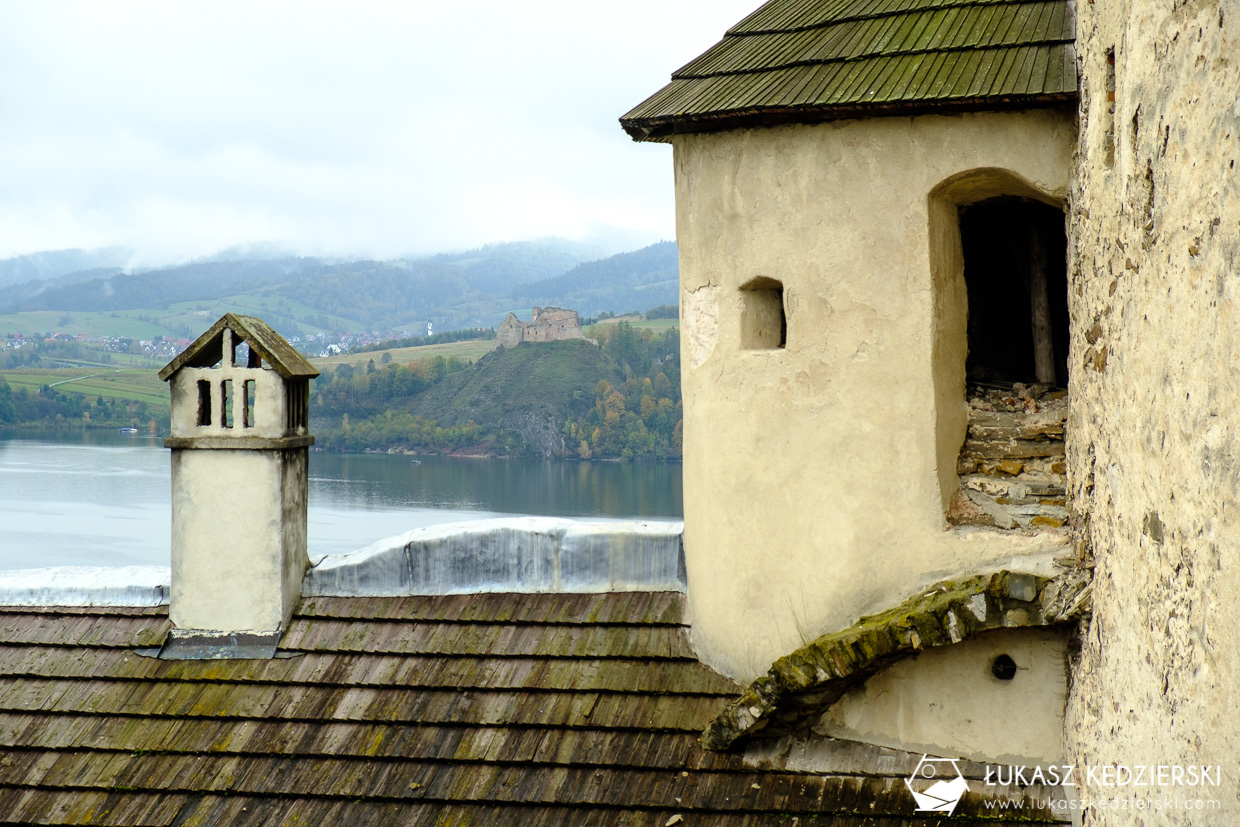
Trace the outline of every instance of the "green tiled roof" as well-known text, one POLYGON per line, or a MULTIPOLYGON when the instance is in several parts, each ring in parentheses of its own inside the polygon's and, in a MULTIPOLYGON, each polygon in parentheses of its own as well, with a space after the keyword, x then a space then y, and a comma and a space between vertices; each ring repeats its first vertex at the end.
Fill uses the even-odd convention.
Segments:
POLYGON ((671 134, 765 124, 932 111, 1010 108, 1075 100, 1077 85, 1072 6, 1066 0, 772 0, 728 31, 721 42, 673 74, 671 83, 620 119, 623 126, 635 140, 661 140, 671 134))

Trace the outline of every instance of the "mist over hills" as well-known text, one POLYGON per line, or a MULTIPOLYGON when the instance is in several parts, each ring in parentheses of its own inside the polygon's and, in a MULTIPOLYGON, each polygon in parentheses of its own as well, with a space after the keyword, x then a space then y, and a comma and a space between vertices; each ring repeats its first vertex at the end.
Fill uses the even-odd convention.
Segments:
POLYGON ((70 314, 140 314, 143 321, 182 331, 187 313, 211 314, 221 307, 263 315, 286 336, 327 330, 392 330, 433 322, 437 330, 496 325, 509 311, 526 312, 532 305, 569 307, 587 315, 640 311, 677 301, 677 256, 674 242, 663 242, 635 251, 602 258, 596 245, 554 239, 494 244, 462 252, 388 261, 340 260, 282 255, 272 250, 252 250, 255 255, 227 260, 207 259, 171 266, 125 273, 123 262, 132 258, 132 252, 115 248, 101 251, 68 250, 33 254, 0 261, 0 314, 32 314, 49 311, 70 314))
POLYGON ((39 252, 0 260, 0 288, 25 282, 57 278, 75 274, 89 273, 98 274, 119 272, 132 255, 131 251, 117 246, 96 250, 73 249, 39 252))

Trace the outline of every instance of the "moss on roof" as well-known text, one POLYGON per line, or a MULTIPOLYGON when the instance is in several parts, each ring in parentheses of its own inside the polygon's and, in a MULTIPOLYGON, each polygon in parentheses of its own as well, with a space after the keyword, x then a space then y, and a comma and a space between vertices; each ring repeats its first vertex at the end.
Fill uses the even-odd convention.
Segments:
POLYGON ((1063 0, 772 0, 729 30, 721 42, 673 74, 671 83, 621 118, 621 124, 635 140, 664 140, 673 133, 873 115, 1028 107, 1074 101, 1077 89, 1072 4, 1063 0))
MULTIPOLYGON (((303 600, 280 644, 289 656, 268 660, 170 661, 147 657, 170 627, 166 608, 0 607, 0 821, 30 824, 191 825, 197 824, 488 825, 710 825, 714 827, 801 824, 884 827, 939 823, 938 815, 918 816, 903 782, 918 757, 901 753, 880 767, 867 758, 830 773, 754 769, 740 754, 703 751, 695 736, 741 689, 692 657, 678 592, 370 598, 317 597, 303 600)), ((977 794, 961 802, 962 814, 990 817, 990 799, 977 794)), ((1022 790, 985 791, 1011 800, 1022 790)))

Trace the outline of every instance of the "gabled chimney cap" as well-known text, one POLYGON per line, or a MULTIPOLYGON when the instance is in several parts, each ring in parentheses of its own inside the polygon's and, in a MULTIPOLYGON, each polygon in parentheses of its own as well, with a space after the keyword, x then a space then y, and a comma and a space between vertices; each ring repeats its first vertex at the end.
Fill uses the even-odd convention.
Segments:
POLYGON ((226 327, 259 354, 265 362, 285 379, 312 378, 319 376, 320 372, 282 337, 261 319, 254 317, 227 313, 161 370, 158 375, 161 380, 167 381, 183 367, 208 367, 217 363, 223 358, 223 332, 226 327))

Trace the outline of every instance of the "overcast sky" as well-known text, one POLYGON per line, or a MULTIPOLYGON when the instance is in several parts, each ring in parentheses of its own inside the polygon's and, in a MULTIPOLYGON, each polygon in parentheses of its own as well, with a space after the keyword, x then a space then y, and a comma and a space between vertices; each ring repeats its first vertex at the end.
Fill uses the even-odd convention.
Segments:
POLYGON ((143 3, 0 0, 0 258, 39 250, 120 245, 137 249, 142 264, 166 263, 245 243, 274 242, 304 254, 389 257, 549 236, 580 238, 619 228, 640 243, 674 237, 671 149, 665 145, 632 143, 616 119, 666 83, 670 73, 718 41, 726 29, 761 4, 758 0, 634 0, 613 4, 535 0, 452 2, 143 3))

